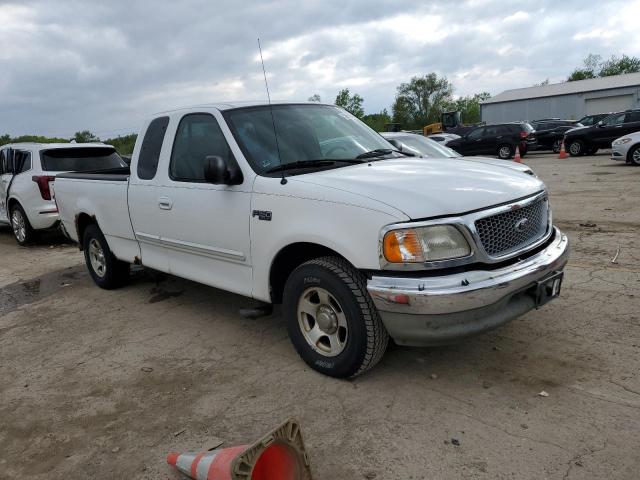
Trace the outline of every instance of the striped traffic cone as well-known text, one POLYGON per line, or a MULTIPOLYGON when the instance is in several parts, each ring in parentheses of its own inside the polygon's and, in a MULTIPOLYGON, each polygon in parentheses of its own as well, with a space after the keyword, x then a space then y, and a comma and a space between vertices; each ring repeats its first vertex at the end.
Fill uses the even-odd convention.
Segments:
POLYGON ((563 138, 561 145, 560 153, 558 158, 561 159, 565 159, 569 156, 566 151, 565 148, 564 140, 563 138))
POLYGON ((519 146, 516 146, 515 155, 513 161, 518 163, 522 163, 521 157, 519 149, 519 146))
POLYGON ((282 425, 271 431, 252 445, 243 445, 227 448, 217 448, 210 451, 198 453, 170 453, 167 457, 167 463, 174 466, 181 472, 196 480, 312 480, 310 468, 299 425, 295 420, 290 419, 282 425))

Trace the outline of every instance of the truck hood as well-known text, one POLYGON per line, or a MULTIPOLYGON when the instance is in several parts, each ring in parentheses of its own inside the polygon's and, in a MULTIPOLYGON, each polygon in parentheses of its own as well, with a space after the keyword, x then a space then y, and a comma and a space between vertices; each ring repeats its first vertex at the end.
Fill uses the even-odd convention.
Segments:
POLYGON ((411 219, 416 219, 459 214, 508 202, 534 194, 545 189, 544 184, 536 178, 509 168, 459 159, 434 159, 408 158, 383 160, 291 177, 291 181, 309 183, 328 188, 338 189, 369 198, 373 202, 381 202, 403 212, 411 219))
POLYGON ((521 172, 525 172, 532 171, 530 167, 522 163, 520 163, 509 160, 494 159, 485 157, 477 157, 471 156, 469 157, 464 157, 464 160, 478 162, 510 169, 521 172))

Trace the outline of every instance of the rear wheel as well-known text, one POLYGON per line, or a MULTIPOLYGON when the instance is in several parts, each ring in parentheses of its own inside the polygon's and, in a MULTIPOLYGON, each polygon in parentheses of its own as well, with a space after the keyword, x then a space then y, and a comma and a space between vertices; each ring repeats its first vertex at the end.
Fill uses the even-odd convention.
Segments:
POLYGON ((580 156, 584 154, 585 152, 585 147, 584 143, 580 140, 572 140, 568 146, 568 150, 571 156, 580 156))
POLYGON ((498 147, 498 149, 497 156, 501 159, 510 159, 514 154, 514 147, 508 144, 503 144, 498 147))
POLYGON ((19 204, 15 204, 11 209, 10 216, 10 220, 13 232, 17 242, 19 245, 24 246, 33 240, 35 236, 35 232, 31 226, 24 210, 19 204))
POLYGON ((630 164, 637 166, 640 166, 640 144, 639 144, 631 148, 630 150, 627 157, 627 158, 630 164))
POLYGON ((389 337, 380 317, 366 289, 365 280, 361 273, 344 260, 337 257, 323 257, 306 262, 293 271, 286 283, 283 298, 283 307, 291 341, 301 357, 310 367, 326 375, 341 378, 353 377, 363 373, 378 363, 386 349, 389 337))
POLYGON ((558 153, 560 153, 562 141, 561 139, 557 139, 559 140, 555 140, 552 146, 552 151, 557 154, 558 153))
POLYGON ((95 283, 102 288, 107 289, 115 289, 125 284, 129 275, 129 264, 119 260, 114 256, 109 247, 104 236, 96 224, 91 224, 85 230, 83 236, 83 248, 87 267, 95 283))

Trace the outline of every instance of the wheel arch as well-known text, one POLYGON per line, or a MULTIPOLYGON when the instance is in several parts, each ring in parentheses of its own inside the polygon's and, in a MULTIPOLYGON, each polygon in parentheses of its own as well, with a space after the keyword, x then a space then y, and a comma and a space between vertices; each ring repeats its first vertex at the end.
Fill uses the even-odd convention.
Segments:
POLYGON ((285 246, 279 250, 272 260, 269 272, 269 286, 271 299, 273 303, 281 303, 285 284, 291 273, 300 265, 310 260, 326 256, 334 256, 349 261, 345 256, 334 250, 318 243, 308 242, 296 242, 285 246))
POLYGON ((89 225, 95 224, 99 227, 96 217, 85 212, 81 212, 76 215, 75 224, 79 247, 80 250, 83 250, 83 236, 86 229, 89 225))

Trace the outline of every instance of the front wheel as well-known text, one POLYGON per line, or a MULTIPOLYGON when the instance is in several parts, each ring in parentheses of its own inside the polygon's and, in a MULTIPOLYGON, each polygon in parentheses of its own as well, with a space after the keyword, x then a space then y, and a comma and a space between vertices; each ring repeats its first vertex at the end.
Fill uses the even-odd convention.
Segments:
POLYGON ((628 160, 631 164, 636 166, 640 166, 640 144, 635 146, 629 151, 628 156, 628 160))
POLYGON ((119 260, 114 256, 109 247, 104 236, 99 228, 95 223, 87 227, 83 235, 83 247, 86 265, 95 283, 100 287, 106 289, 115 289, 125 284, 129 276, 129 264, 119 260))
POLYGON ((570 155, 575 157, 580 156, 584 154, 586 149, 584 143, 580 140, 575 140, 571 141, 568 147, 568 152, 569 150, 570 155))
POLYGON ((497 156, 501 159, 506 160, 511 158, 514 154, 514 149, 511 145, 507 144, 505 144, 498 147, 498 149, 497 156))
POLYGON ((284 289, 283 308, 291 341, 302 359, 312 368, 324 374, 339 378, 353 377, 363 373, 378 363, 386 349, 389 337, 378 312, 366 289, 366 281, 362 274, 342 258, 334 257, 324 257, 309 261, 301 265, 289 276, 284 289))
POLYGON ((19 245, 23 246, 31 242, 35 238, 35 233, 29 222, 28 218, 23 208, 18 203, 11 208, 10 215, 10 221, 13 233, 16 240, 19 245))

